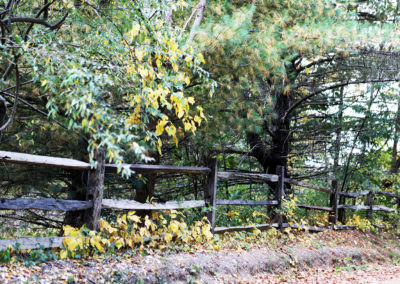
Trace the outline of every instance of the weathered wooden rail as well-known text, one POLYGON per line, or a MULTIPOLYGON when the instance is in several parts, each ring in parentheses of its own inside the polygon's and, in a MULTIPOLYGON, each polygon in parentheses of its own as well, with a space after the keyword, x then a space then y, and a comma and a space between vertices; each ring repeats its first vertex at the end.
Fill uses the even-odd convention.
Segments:
MULTIPOLYGON (((332 224, 328 229, 342 230, 356 227, 335 225, 338 219, 343 222, 344 210, 367 210, 367 217, 371 217, 373 211, 396 212, 395 209, 380 205, 373 204, 373 195, 381 195, 396 198, 396 204, 400 205, 400 196, 390 192, 380 192, 362 191, 353 193, 338 192, 337 182, 333 181, 330 189, 284 177, 286 170, 282 167, 278 167, 276 175, 254 172, 218 171, 216 159, 210 160, 207 167, 193 167, 166 165, 148 165, 141 164, 123 165, 130 168, 136 174, 163 173, 171 173, 204 175, 207 179, 203 200, 170 201, 165 203, 142 203, 132 200, 103 199, 104 179, 105 173, 117 173, 117 165, 105 163, 104 152, 100 149, 95 152, 96 169, 92 169, 89 163, 67 158, 60 158, 19 153, 0 151, 0 161, 10 163, 55 167, 65 169, 79 170, 88 172, 87 200, 58 200, 50 198, 37 199, 19 198, 12 199, 0 197, 0 210, 24 210, 31 209, 65 211, 85 210, 85 222, 90 229, 98 229, 101 208, 136 210, 164 210, 197 208, 204 207, 208 208, 207 215, 214 233, 220 233, 232 231, 275 228, 291 228, 307 230, 314 232, 320 232, 327 229, 310 226, 286 223, 283 216, 276 213, 274 219, 276 223, 268 224, 258 224, 250 226, 216 227, 215 218, 217 206, 229 205, 236 206, 263 206, 281 209, 285 191, 285 182, 293 185, 328 193, 330 202, 329 207, 301 204, 297 204, 297 207, 309 210, 329 211, 329 220, 332 224), (217 192, 218 180, 235 182, 246 181, 258 183, 274 184, 274 200, 217 200, 217 192), (345 198, 355 198, 367 195, 367 205, 345 205, 345 198)), ((26 249, 58 247, 62 245, 63 237, 50 237, 46 238, 34 238, 10 240, 0 240, 0 250, 18 243, 26 249)))
POLYGON ((339 192, 337 188, 337 181, 332 181, 331 189, 321 187, 310 184, 289 179, 285 179, 285 181, 294 185, 319 191, 329 193, 330 195, 330 207, 316 206, 304 204, 297 204, 296 203, 297 207, 311 210, 329 211, 329 220, 332 224, 336 224, 338 220, 343 223, 345 222, 345 217, 344 210, 367 210, 367 218, 372 218, 372 212, 375 211, 394 212, 398 213, 396 209, 391 208, 381 205, 373 205, 373 195, 382 195, 396 198, 397 202, 395 203, 400 207, 400 196, 394 193, 390 192, 374 192, 367 190, 356 192, 339 192), (357 205, 345 205, 345 198, 355 198, 362 197, 367 195, 367 204, 365 205, 361 204, 357 205))
POLYGON ((345 220, 345 209, 352 210, 366 210, 366 217, 371 220, 373 211, 395 212, 397 213, 396 209, 391 208, 381 205, 373 205, 375 195, 381 195, 391 197, 397 199, 393 204, 397 204, 397 208, 400 208, 400 196, 392 192, 375 192, 368 190, 356 192, 339 192, 340 198, 342 204, 338 205, 339 212, 338 213, 338 217, 339 221, 344 222, 345 220), (362 197, 367 196, 366 204, 364 206, 363 204, 357 205, 356 204, 350 205, 345 205, 346 198, 352 198, 355 202, 355 198, 362 197))
MULTIPOLYGON (((276 175, 261 173, 235 172, 218 172, 217 175, 220 180, 249 180, 257 182, 271 183, 274 184, 274 200, 216 200, 215 205, 219 205, 252 206, 272 206, 277 210, 281 209, 282 201, 284 194, 285 169, 282 167, 278 167, 276 175)), ((215 222, 212 223, 212 232, 217 233, 222 233, 232 231, 248 230, 251 228, 266 229, 274 227, 282 229, 284 224, 283 216, 279 214, 275 214, 275 219, 278 223, 270 224, 259 224, 252 226, 243 226, 221 227, 215 227, 215 222)), ((213 207, 212 210, 215 211, 217 207, 213 207)))

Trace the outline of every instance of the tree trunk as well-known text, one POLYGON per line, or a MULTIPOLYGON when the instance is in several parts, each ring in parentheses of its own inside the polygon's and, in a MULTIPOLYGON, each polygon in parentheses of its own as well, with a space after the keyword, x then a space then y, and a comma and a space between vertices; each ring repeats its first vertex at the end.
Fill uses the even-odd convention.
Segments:
POLYGON ((338 122, 340 126, 337 127, 335 133, 336 135, 334 145, 334 165, 333 163, 334 170, 338 170, 337 169, 339 165, 340 155, 341 134, 342 128, 341 128, 343 117, 343 94, 344 90, 343 86, 340 90, 339 105, 338 122))
POLYGON ((6 120, 5 121, 7 107, 6 105, 6 101, 0 94, 0 128, 6 120))
MULTIPOLYGON (((74 170, 70 172, 71 183, 68 189, 68 194, 67 199, 72 200, 86 200, 87 176, 87 171, 80 171, 74 170)), ((81 227, 84 223, 84 210, 80 210, 78 211, 68 211, 64 218, 64 224, 69 225, 75 227, 81 227)))
POLYGON ((291 118, 286 116, 286 114, 290 107, 290 102, 291 100, 290 95, 286 95, 280 92, 276 97, 276 103, 274 109, 276 117, 273 122, 272 134, 270 133, 272 137, 272 144, 270 148, 263 142, 261 137, 259 134, 252 132, 247 132, 246 137, 247 141, 251 148, 251 155, 254 156, 263 167, 265 172, 269 174, 276 174, 277 167, 280 166, 287 167, 287 160, 289 152, 289 140, 290 126, 291 118))
POLYGON ((275 108, 275 113, 277 117, 274 123, 272 131, 273 134, 272 139, 272 146, 271 150, 270 161, 267 173, 275 174, 277 170, 277 166, 287 167, 287 160, 289 152, 289 141, 290 119, 289 117, 285 117, 288 110, 290 106, 290 95, 286 95, 282 93, 278 94, 276 103, 275 108))
POLYGON ((91 230, 97 231, 99 228, 99 223, 101 215, 102 204, 104 189, 105 160, 105 152, 103 148, 99 148, 94 151, 94 155, 93 159, 96 163, 96 169, 89 170, 89 174, 88 185, 86 191, 86 201, 92 201, 92 208, 87 209, 84 215, 84 221, 87 227, 91 230))
MULTIPOLYGON (((158 173, 148 173, 150 174, 145 174, 142 176, 146 179, 145 180, 140 182, 136 189, 135 196, 134 200, 139 202, 144 203, 148 200, 150 200, 154 195, 154 190, 156 182, 157 174, 158 173)), ((147 215, 151 216, 151 211, 147 210, 137 210, 136 214, 142 217, 143 217, 147 215)), ((160 156, 157 152, 153 156, 154 160, 155 158, 154 164, 159 164, 160 160, 160 156)))
POLYGON ((391 173, 395 174, 396 173, 397 173, 400 167, 400 159, 396 156, 398 156, 398 152, 397 148, 398 146, 398 142, 400 127, 400 103, 398 103, 398 106, 395 121, 395 130, 393 140, 392 158, 391 173))
MULTIPOLYGON (((88 175, 87 171, 72 170, 69 171, 70 183, 67 195, 67 199, 72 200, 86 200, 86 194, 88 175)), ((81 227, 84 223, 84 209, 79 211, 71 211, 67 212, 64 218, 64 224, 69 225, 75 227, 81 227)), ((87 141, 82 138, 78 138, 77 145, 73 148, 79 150, 75 154, 74 158, 81 161, 87 161, 87 141)))
POLYGON ((196 7, 196 14, 195 19, 191 28, 191 30, 188 38, 188 42, 193 40, 195 36, 197 29, 200 25, 203 17, 204 12, 207 2, 206 0, 200 0, 197 6, 196 7))

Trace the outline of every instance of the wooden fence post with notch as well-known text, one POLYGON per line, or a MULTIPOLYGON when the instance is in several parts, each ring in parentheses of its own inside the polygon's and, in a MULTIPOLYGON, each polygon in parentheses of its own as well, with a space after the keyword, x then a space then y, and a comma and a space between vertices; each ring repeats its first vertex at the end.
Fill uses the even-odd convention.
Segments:
POLYGON ((211 170, 211 172, 208 176, 207 183, 204 194, 205 205, 210 211, 207 212, 207 217, 210 223, 211 227, 211 232, 214 233, 215 225, 216 204, 217 182, 218 169, 217 166, 217 159, 213 158, 208 160, 208 166, 211 170))
POLYGON ((336 225, 338 217, 338 185, 337 180, 332 180, 331 187, 332 192, 330 198, 330 206, 332 209, 331 213, 330 211, 329 214, 328 221, 334 225, 336 225))
MULTIPOLYGON (((276 199, 278 203, 276 209, 281 211, 282 207, 282 200, 284 196, 285 184, 285 167, 281 166, 277 166, 277 170, 276 173, 279 177, 278 181, 275 187, 275 193, 276 199)), ((278 225, 280 230, 283 230, 283 220, 284 216, 279 212, 276 216, 277 217, 278 225)))
POLYGON ((94 155, 94 159, 97 163, 96 169, 92 169, 89 171, 88 184, 86 196, 86 200, 91 200, 93 204, 93 207, 85 211, 84 221, 88 228, 92 230, 99 230, 99 223, 102 205, 104 186, 105 162, 105 154, 104 149, 100 148, 95 150, 94 155))
POLYGON ((369 208, 367 210, 366 215, 367 219, 371 219, 372 218, 373 206, 373 194, 370 190, 367 196, 367 206, 369 206, 369 208))

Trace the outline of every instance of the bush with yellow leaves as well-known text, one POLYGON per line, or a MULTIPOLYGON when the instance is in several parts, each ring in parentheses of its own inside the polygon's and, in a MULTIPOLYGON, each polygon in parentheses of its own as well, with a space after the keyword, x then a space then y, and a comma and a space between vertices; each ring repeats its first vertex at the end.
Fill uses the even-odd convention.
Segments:
POLYGON ((291 194, 287 197, 285 196, 282 201, 282 210, 279 211, 281 212, 277 212, 286 216, 288 220, 290 220, 294 221, 296 215, 295 212, 297 208, 296 204, 298 201, 297 197, 294 197, 293 194, 291 194))
POLYGON ((63 245, 60 254, 60 258, 64 259, 69 257, 78 258, 105 252, 107 250, 114 249, 133 248, 147 243, 148 247, 157 247, 162 249, 173 242, 180 245, 183 250, 189 250, 197 244, 204 244, 211 241, 213 237, 210 225, 205 217, 200 221, 196 221, 194 225, 190 227, 185 223, 182 213, 175 210, 171 210, 169 215, 164 216, 163 214, 153 212, 151 219, 147 216, 142 220, 134 211, 118 216, 116 222, 110 223, 104 219, 100 220, 100 231, 98 232, 89 230, 84 226, 80 229, 69 226, 64 226, 64 236, 63 245))
POLYGON ((376 229, 369 220, 365 218, 361 218, 361 217, 357 215, 353 215, 352 217, 347 220, 346 224, 349 225, 356 225, 358 229, 359 229, 364 232, 368 230, 371 231, 375 232, 376 230, 376 229))

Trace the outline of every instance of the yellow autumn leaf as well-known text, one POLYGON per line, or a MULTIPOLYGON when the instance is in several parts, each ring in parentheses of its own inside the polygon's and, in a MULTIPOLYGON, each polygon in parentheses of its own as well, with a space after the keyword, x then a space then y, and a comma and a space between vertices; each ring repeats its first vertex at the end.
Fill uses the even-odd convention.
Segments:
POLYGON ((197 110, 199 111, 200 117, 205 119, 205 117, 203 111, 204 110, 201 106, 197 106, 197 110))
POLYGON ((185 131, 189 131, 192 127, 192 125, 190 123, 186 122, 184 122, 184 127, 185 131))
POLYGON ((173 221, 169 226, 169 229, 172 233, 177 234, 179 231, 179 225, 177 221, 173 221))
POLYGON ((101 241, 103 244, 109 246, 110 245, 110 241, 108 239, 104 238, 102 238, 101 241))
POLYGON ((164 126, 165 124, 161 121, 157 124, 156 129, 155 135, 156 134, 158 136, 160 136, 164 131, 164 126))
POLYGON ((176 132, 176 128, 175 126, 171 124, 171 125, 165 128, 165 129, 169 136, 175 136, 176 132))
POLYGON ((162 66, 162 61, 158 58, 157 57, 156 64, 158 69, 160 69, 162 66))
POLYGON ((159 136, 164 132, 164 128, 165 126, 168 122, 168 117, 164 115, 162 119, 158 121, 156 128, 156 132, 155 132, 157 136, 159 136))
POLYGON ((134 241, 133 243, 132 239, 127 239, 126 242, 126 244, 131 248, 135 247, 134 246, 134 241))
POLYGON ((66 250, 61 250, 59 256, 61 260, 64 259, 66 259, 68 256, 68 251, 66 250))
POLYGON ((171 241, 173 237, 173 235, 169 233, 165 234, 165 238, 164 236, 165 241, 169 244, 171 241))
POLYGON ((96 236, 98 237, 94 237, 90 239, 90 244, 94 247, 96 247, 99 251, 103 252, 101 251, 104 251, 104 249, 102 245, 100 243, 101 240, 100 237, 96 236))
POLYGON ((162 142, 160 138, 159 138, 157 142, 157 149, 160 155, 162 154, 161 148, 162 146, 162 142))
POLYGON ((141 66, 138 68, 138 70, 140 75, 144 78, 148 77, 149 74, 147 69, 146 69, 141 66))
POLYGON ((135 49, 135 54, 136 58, 140 61, 142 61, 144 57, 146 54, 144 50, 140 49, 135 49))
POLYGON ((176 135, 175 134, 172 138, 173 142, 177 145, 175 146, 178 146, 178 142, 179 142, 176 135))
POLYGON ((177 114, 178 118, 182 118, 184 114, 184 111, 182 106, 181 105, 177 105, 177 114))
POLYGON ((138 34, 140 30, 140 25, 137 23, 136 23, 131 27, 133 28, 129 31, 128 35, 130 38, 130 40, 133 40, 138 34))
POLYGON ((68 249, 66 250, 73 252, 78 246, 79 248, 79 243, 76 238, 72 237, 65 237, 63 241, 63 245, 68 249))
POLYGON ((141 227, 139 230, 139 235, 143 237, 148 236, 150 235, 148 229, 145 227, 141 227))
POLYGON ((70 236, 72 233, 76 231, 77 230, 73 227, 69 225, 65 225, 64 227, 63 225, 64 236, 70 236))
POLYGON ((189 62, 187 63, 192 62, 192 58, 193 60, 192 56, 188 55, 187 57, 186 55, 185 62, 189 62))
POLYGON ((134 214, 135 213, 133 210, 133 213, 131 212, 128 213, 128 220, 129 220, 136 223, 140 223, 141 221, 140 222, 140 217, 134 214))
POLYGON ((147 229, 151 226, 152 222, 152 220, 148 218, 148 217, 146 214, 145 221, 145 226, 147 229))
POLYGON ((203 56, 200 52, 198 55, 197 53, 197 57, 201 62, 201 63, 205 64, 205 61, 203 56))
POLYGON ((124 246, 124 239, 121 238, 119 239, 115 242, 115 246, 119 249, 124 246))
POLYGON ((104 230, 110 234, 112 234, 118 231, 118 229, 112 227, 108 222, 104 220, 100 220, 100 230, 104 230))
POLYGON ((194 121, 198 123, 199 127, 201 124, 202 119, 197 115, 195 115, 194 120, 194 121))
POLYGON ((213 249, 216 250, 220 250, 221 248, 221 246, 219 245, 213 245, 213 249))
POLYGON ((186 85, 189 85, 190 83, 190 78, 189 77, 185 77, 185 81, 186 85))
POLYGON ((192 97, 188 97, 188 101, 190 104, 194 104, 195 103, 195 99, 192 97))
POLYGON ((88 123, 87 119, 83 119, 81 123, 82 125, 82 127, 86 127, 88 124, 88 123))

